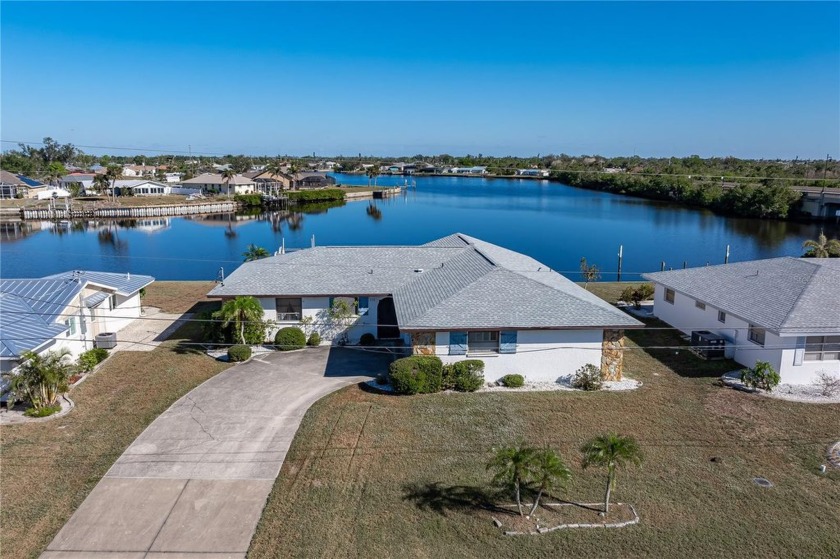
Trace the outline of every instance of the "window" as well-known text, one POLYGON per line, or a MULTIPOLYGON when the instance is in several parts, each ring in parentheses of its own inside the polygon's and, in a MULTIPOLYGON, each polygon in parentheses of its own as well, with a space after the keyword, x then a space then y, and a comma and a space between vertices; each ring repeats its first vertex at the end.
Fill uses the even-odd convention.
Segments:
POLYGON ((112 310, 117 308, 117 295, 113 293, 110 297, 110 307, 112 310))
POLYGON ((705 303, 696 300, 695 303, 695 307, 701 310, 705 310, 706 306, 705 303))
POLYGON ((806 338, 804 358, 805 361, 831 361, 840 360, 840 336, 810 336, 806 338))
POLYGON ((68 329, 67 337, 69 337, 76 334, 76 321, 75 317, 71 318, 70 318, 65 321, 65 325, 68 329))
POLYGON ((674 290, 666 288, 664 294, 664 300, 670 304, 674 304, 675 296, 675 294, 674 290))
POLYGON ((468 351, 471 353, 498 353, 499 349, 499 331, 481 331, 479 332, 468 332, 468 351))
POLYGON ((726 321, 726 313, 722 311, 718 311, 718 321, 722 323, 725 323, 726 321))
POLYGON ((764 328, 761 328, 756 326, 750 325, 748 333, 748 339, 752 342, 762 346, 764 346, 765 342, 765 337, 766 333, 764 328))
POLYGON ((278 321, 297 321, 301 320, 302 314, 302 298, 275 298, 275 305, 278 321))

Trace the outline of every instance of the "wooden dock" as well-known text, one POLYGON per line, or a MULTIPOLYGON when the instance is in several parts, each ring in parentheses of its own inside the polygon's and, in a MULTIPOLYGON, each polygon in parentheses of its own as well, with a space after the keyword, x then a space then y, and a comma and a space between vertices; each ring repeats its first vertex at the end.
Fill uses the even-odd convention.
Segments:
POLYGON ((77 209, 71 208, 67 209, 63 208, 33 209, 21 208, 20 215, 22 219, 49 220, 83 219, 94 218, 131 218, 173 216, 181 216, 201 214, 228 213, 237 211, 237 203, 233 201, 225 201, 201 204, 150 206, 140 207, 104 207, 77 209))

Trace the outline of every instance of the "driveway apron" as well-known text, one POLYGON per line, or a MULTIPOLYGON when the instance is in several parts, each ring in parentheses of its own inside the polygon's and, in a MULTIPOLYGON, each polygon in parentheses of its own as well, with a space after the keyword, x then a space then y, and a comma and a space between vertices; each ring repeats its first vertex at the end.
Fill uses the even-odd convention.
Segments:
POLYGON ((192 390, 151 423, 114 464, 40 557, 48 559, 77 559, 84 557, 111 559, 244 558, 268 496, 302 418, 309 406, 326 394, 374 375, 386 367, 391 358, 350 349, 324 347, 293 352, 265 354, 225 371, 192 390))

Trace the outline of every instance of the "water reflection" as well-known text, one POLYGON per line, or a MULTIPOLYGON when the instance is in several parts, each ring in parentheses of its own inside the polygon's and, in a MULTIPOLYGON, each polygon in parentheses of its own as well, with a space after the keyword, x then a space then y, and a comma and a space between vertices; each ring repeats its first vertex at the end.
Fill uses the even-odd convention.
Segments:
POLYGON ((377 206, 375 202, 371 201, 366 209, 366 214, 374 220, 377 221, 381 220, 382 216, 382 212, 377 206))

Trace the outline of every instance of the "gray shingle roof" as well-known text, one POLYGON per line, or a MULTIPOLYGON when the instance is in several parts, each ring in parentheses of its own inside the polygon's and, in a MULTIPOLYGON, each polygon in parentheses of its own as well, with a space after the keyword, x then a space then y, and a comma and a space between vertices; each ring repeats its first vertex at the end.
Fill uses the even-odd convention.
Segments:
POLYGON ((399 326, 407 330, 470 328, 576 328, 639 327, 640 323, 532 258, 465 235, 454 234, 418 247, 316 247, 243 264, 220 285, 210 292, 211 296, 228 297, 243 295, 274 297, 280 296, 393 295, 399 326))
POLYGON ((804 259, 785 257, 780 258, 743 262, 707 267, 645 274, 644 277, 715 307, 755 325, 780 333, 835 333, 840 331, 840 262, 829 259, 804 259))

